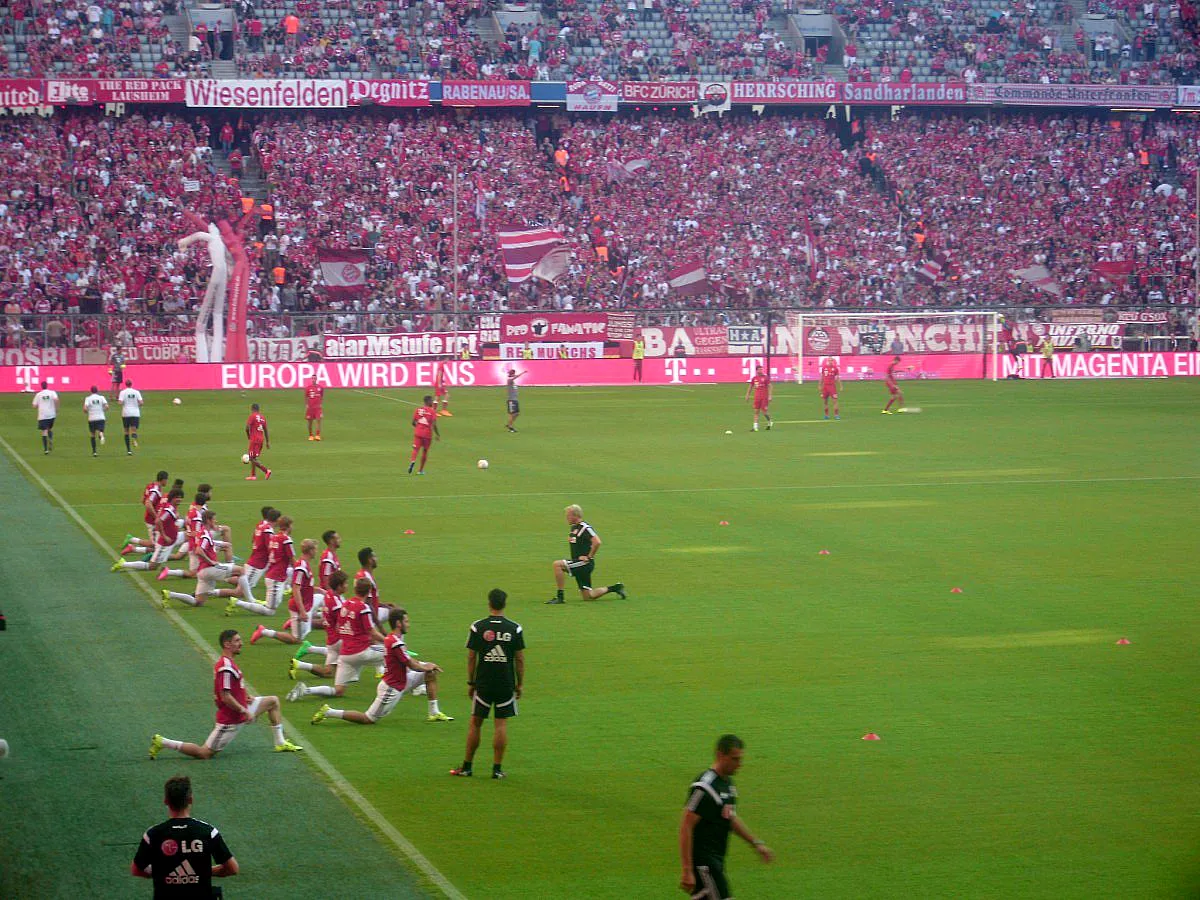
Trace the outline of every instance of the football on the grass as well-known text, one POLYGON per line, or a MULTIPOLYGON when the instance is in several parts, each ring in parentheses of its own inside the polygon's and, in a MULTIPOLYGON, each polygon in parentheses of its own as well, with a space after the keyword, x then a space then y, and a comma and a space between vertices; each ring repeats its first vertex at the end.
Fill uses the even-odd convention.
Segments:
POLYGON ((249 454, 242 454, 241 460, 243 464, 249 464, 250 460, 249 454))
POLYGON ((476 466, 480 469, 486 469, 490 466, 488 460, 484 459, 479 459, 476 466))

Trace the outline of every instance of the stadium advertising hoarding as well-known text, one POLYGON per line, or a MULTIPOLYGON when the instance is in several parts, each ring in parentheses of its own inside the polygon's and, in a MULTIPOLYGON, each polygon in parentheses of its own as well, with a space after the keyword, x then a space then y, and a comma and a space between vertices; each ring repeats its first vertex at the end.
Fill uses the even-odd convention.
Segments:
POLYGON ((1032 106, 1168 108, 1176 105, 1178 98, 1177 86, 1158 86, 1079 84, 1061 84, 1057 85, 1004 83, 1000 84, 973 84, 968 86, 966 94, 969 102, 1007 105, 1032 106))
MULTIPOLYGON (((142 391, 293 389, 307 385, 313 378, 331 388, 424 388, 432 385, 438 362, 432 360, 409 362, 362 361, 278 363, 150 364, 131 367, 130 375, 142 391)), ((1172 352, 1059 353, 1053 360, 1055 377, 1066 379, 1200 377, 1200 353, 1172 352)), ((728 356, 702 359, 666 358, 646 359, 643 369, 643 383, 664 385, 747 382, 762 356, 728 356)), ((531 386, 617 386, 632 383, 632 362, 626 359, 524 360, 521 367, 529 373, 522 383, 531 386)), ((106 365, 49 367, 28 365, 0 367, 0 393, 35 392, 44 378, 55 390, 85 392, 90 385, 105 383, 109 373, 106 365)), ((911 354, 904 359, 913 380, 978 378, 991 367, 990 354, 911 354)), ((450 386, 502 386, 512 362, 471 360, 444 362, 450 386)), ((887 360, 879 356, 840 356, 842 380, 875 380, 883 378, 887 360)), ((1030 354, 1015 360, 1006 354, 999 356, 1000 376, 1039 377, 1041 358, 1030 354)), ((794 359, 772 358, 771 376, 779 381, 794 380, 794 359)), ((816 379, 822 357, 804 358, 805 380, 816 379)))

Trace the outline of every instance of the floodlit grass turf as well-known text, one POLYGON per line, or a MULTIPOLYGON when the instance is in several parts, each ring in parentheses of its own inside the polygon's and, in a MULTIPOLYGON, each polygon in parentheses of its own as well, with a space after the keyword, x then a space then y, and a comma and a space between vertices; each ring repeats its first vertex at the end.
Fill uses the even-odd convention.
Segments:
MULTIPOLYGON (((140 453, 127 460, 115 426, 100 460, 91 460, 76 395, 65 396, 55 456, 42 458, 27 397, 0 400, 0 430, 113 545, 139 522, 139 491, 157 468, 218 487, 212 504, 243 547, 262 503, 274 503, 296 519, 296 539, 339 528, 347 570, 361 545, 376 548, 383 598, 409 608, 410 646, 446 667, 442 706, 457 722, 426 725, 424 700, 410 697, 373 729, 334 721, 302 732, 469 897, 669 897, 677 894, 676 827, 689 780, 707 765, 716 735, 734 730, 748 742, 738 811, 780 856, 774 867, 761 866, 738 841, 729 860, 738 897, 1185 897, 1200 889, 1197 612, 1198 381, 908 384, 905 399, 923 414, 882 417, 880 384, 846 384, 842 422, 821 422, 815 386, 778 386, 774 432, 751 434, 741 387, 524 390, 517 436, 503 432, 502 390, 456 390, 425 478, 406 476, 409 413, 422 392, 329 393, 325 442, 305 442, 301 392, 185 395, 182 408, 149 396, 140 453), (473 781, 446 776, 461 757, 466 720, 464 639, 491 586, 505 587, 528 639, 528 691, 511 729, 507 782, 489 780, 488 725, 473 781), (578 501, 604 541, 596 582, 626 581, 631 598, 549 608, 551 560, 565 552, 563 505, 578 501), (271 482, 243 483, 241 427, 250 401, 261 401, 273 433, 271 482)), ((286 648, 270 641, 246 649, 241 662, 256 686, 284 693, 286 648)), ((152 697, 125 715, 130 744, 138 749, 162 712, 152 697)), ((227 624, 216 608, 183 612, 206 635, 227 624)), ((346 706, 366 708, 374 681, 352 687, 346 706)), ((329 796, 293 798, 305 814, 329 796)), ((316 701, 285 710, 303 722, 316 701)), ((249 635, 256 617, 232 619, 249 635)), ((189 731, 206 733, 206 712, 189 731)))

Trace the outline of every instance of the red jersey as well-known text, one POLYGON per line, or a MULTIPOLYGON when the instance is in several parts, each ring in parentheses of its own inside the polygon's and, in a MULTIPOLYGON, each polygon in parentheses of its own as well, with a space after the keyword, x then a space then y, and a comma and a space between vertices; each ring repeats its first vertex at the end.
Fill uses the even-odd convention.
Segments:
POLYGON ((830 358, 824 361, 821 368, 821 377, 823 385, 831 387, 834 386, 840 374, 840 370, 837 361, 830 358))
POLYGON ((289 533, 281 532, 272 535, 269 541, 269 558, 265 574, 267 578, 276 581, 284 581, 287 577, 287 571, 294 563, 293 542, 289 533))
POLYGON ((266 422, 261 413, 256 412, 251 414, 248 418, 246 423, 246 427, 249 438, 252 443, 259 443, 263 442, 266 432, 266 422))
POLYGON ((754 389, 754 394, 756 398, 765 398, 768 394, 770 382, 769 378, 766 374, 756 375, 749 381, 754 389))
POLYGON ((266 569, 269 559, 269 541, 273 534, 272 524, 264 518, 256 527, 252 542, 252 551, 247 561, 248 566, 258 569, 266 569))
POLYGON ((361 569, 354 575, 354 584, 360 579, 367 579, 371 584, 371 590, 367 598, 367 602, 373 612, 377 611, 379 603, 379 594, 376 582, 371 574, 366 569, 361 569))
POLYGON ((313 608, 313 597, 314 593, 313 578, 307 559, 302 558, 295 563, 292 579, 293 592, 288 604, 289 611, 305 615, 313 608))
POLYGON ((321 407, 323 400, 324 387, 320 385, 310 385, 305 388, 305 396, 306 404, 309 409, 318 409, 321 407))
POLYGON ((332 574, 340 569, 340 561, 337 556, 335 551, 326 549, 322 554, 319 566, 318 577, 320 586, 325 592, 329 590, 328 583, 332 574))
POLYGON ((325 596, 323 617, 326 634, 326 642, 327 646, 337 643, 340 639, 337 630, 340 614, 345 602, 343 596, 329 591, 325 596))
POLYGON ((403 691, 407 686, 408 660, 405 643, 402 634, 396 630, 385 637, 384 645, 385 655, 384 659, 385 671, 383 680, 393 688, 403 691))
POLYGON ((894 361, 889 364, 886 373, 886 383, 890 386, 894 386, 896 383, 896 369, 899 364, 894 361))
POLYGON ((205 507, 194 502, 190 505, 185 518, 185 530, 189 543, 194 547, 202 529, 202 517, 205 507))
POLYGON ((429 407, 422 406, 416 409, 413 416, 412 423, 414 430, 414 437, 423 438, 430 438, 432 435, 432 428, 436 418, 436 414, 435 410, 429 407))
POLYGON ((223 725, 241 724, 247 720, 243 714, 225 704, 222 700, 222 692, 229 692, 242 707, 249 707, 249 700, 245 690, 241 671, 231 658, 222 655, 214 666, 214 698, 217 709, 216 722, 223 725))
POLYGON ((174 544, 178 536, 179 530, 177 522, 177 513, 174 507, 168 502, 164 501, 160 506, 158 516, 156 520, 156 543, 160 546, 168 547, 174 544))
POLYGON ((198 570, 202 570, 209 567, 217 565, 219 561, 214 541, 211 535, 206 532, 204 532, 199 535, 193 551, 199 559, 198 570))
MULTIPOLYGON (((152 503, 152 508, 157 511, 159 503, 162 498, 162 487, 156 482, 152 482, 144 488, 142 502, 144 510, 147 505, 152 503)), ((156 514, 150 512, 147 508, 144 513, 144 520, 147 525, 154 525, 156 518, 156 514)))
POLYGON ((371 634, 374 622, 372 610, 356 595, 345 601, 338 616, 337 632, 341 641, 341 655, 346 656, 362 652, 370 646, 372 639, 371 634))

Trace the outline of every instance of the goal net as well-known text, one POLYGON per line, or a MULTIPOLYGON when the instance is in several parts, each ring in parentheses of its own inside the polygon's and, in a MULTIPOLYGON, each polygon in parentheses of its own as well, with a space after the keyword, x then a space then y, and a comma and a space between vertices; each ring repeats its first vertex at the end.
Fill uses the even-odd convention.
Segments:
POLYGON ((800 382, 818 380, 821 362, 827 357, 837 357, 842 380, 882 379, 891 357, 900 355, 905 376, 911 378, 998 378, 1000 316, 999 312, 975 310, 962 312, 872 313, 788 312, 787 322, 796 350, 796 378, 800 382))

